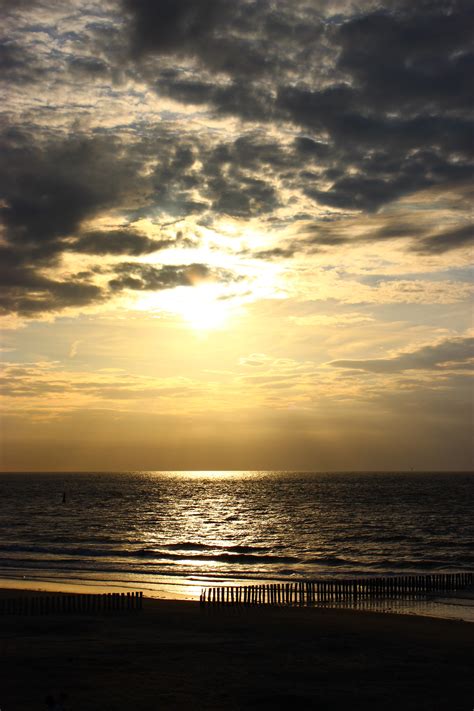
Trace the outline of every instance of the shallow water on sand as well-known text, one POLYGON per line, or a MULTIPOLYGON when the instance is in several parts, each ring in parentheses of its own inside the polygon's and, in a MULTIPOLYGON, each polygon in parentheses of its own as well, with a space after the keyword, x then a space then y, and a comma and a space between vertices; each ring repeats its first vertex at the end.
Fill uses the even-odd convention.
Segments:
POLYGON ((474 475, 467 473, 387 473, 189 472, 128 472, 120 473, 84 473, 0 474, 0 577, 12 580, 98 582, 104 584, 165 591, 192 590, 207 582, 310 579, 314 578, 470 571, 474 568, 474 475))

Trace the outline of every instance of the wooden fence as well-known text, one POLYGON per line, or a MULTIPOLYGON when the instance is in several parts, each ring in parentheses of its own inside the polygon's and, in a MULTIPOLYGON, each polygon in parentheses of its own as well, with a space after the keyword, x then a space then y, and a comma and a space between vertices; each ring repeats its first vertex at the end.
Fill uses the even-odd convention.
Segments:
POLYGON ((336 579, 242 586, 224 586, 201 589, 200 604, 251 605, 314 605, 330 603, 351 603, 364 600, 408 599, 437 593, 449 593, 473 586, 474 580, 474 573, 455 573, 453 574, 440 574, 359 579, 336 579))
POLYGON ((120 613, 142 610, 143 592, 130 592, 128 593, 84 594, 68 594, 54 595, 44 594, 40 596, 20 596, 12 598, 0 598, 0 615, 33 615, 66 614, 89 615, 108 613, 120 613))

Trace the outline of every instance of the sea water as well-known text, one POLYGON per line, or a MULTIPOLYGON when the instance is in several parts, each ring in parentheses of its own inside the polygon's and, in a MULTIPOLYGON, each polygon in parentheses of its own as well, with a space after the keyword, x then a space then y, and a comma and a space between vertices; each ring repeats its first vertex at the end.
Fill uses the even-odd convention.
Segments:
MULTIPOLYGON (((0 475, 0 576, 4 581, 27 580, 40 587, 47 583, 104 586, 144 590, 160 596, 197 597, 201 586, 235 582, 293 580, 473 571, 474 563, 474 473, 324 473, 265 472, 4 473, 0 475)), ((468 593, 427 602, 423 610, 449 616, 470 617, 468 608, 474 604, 468 593)), ((401 611, 413 611, 413 606, 398 602, 401 611)))

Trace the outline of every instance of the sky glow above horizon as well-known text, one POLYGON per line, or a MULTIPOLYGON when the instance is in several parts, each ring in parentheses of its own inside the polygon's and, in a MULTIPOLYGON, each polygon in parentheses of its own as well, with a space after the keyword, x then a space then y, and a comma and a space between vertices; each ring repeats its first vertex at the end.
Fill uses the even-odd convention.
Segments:
POLYGON ((4 0, 0 4, 4 32, 0 42, 2 84, 0 234, 2 350, 2 470, 241 469, 472 469, 472 253, 473 155, 472 92, 474 7, 468 0, 324 0, 202 0, 66 0, 4 0))

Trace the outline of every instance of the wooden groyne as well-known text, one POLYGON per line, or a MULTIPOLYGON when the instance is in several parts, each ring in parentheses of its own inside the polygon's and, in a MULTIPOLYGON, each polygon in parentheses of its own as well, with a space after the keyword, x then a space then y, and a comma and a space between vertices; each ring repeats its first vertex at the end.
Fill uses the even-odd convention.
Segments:
POLYGON ((203 588, 200 597, 200 604, 223 605, 312 605, 336 603, 352 603, 367 600, 411 599, 437 593, 449 593, 468 588, 474 584, 474 573, 456 573, 452 574, 441 574, 355 579, 334 579, 242 586, 224 586, 203 588))
POLYGON ((109 613, 122 613, 142 610, 143 592, 129 592, 127 593, 85 594, 68 594, 54 595, 44 594, 40 596, 19 596, 11 598, 0 598, 0 615, 59 615, 66 614, 89 615, 109 613))

